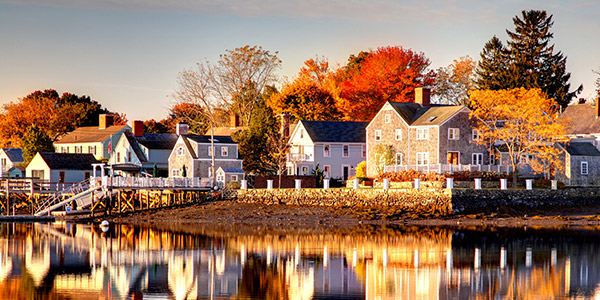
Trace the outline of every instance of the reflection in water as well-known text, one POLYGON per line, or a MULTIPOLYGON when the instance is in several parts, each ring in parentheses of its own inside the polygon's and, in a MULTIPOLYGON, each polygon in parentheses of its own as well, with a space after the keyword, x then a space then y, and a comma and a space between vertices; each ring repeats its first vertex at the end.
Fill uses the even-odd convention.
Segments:
POLYGON ((438 228, 367 228, 352 234, 263 233, 257 234, 205 229, 194 234, 119 225, 104 233, 92 226, 58 223, 54 224, 0 224, 0 299, 244 299, 538 299, 590 299, 600 297, 600 240, 597 231, 556 231, 507 229, 461 230, 438 228))

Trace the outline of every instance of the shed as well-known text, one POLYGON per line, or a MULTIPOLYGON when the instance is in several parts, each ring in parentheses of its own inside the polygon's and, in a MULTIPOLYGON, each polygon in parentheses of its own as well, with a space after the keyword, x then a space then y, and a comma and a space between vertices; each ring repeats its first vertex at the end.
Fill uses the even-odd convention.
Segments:
POLYGON ((217 183, 221 184, 225 184, 229 182, 239 182, 244 178, 244 174, 245 174, 242 168, 226 167, 219 167, 216 172, 216 179, 217 183))

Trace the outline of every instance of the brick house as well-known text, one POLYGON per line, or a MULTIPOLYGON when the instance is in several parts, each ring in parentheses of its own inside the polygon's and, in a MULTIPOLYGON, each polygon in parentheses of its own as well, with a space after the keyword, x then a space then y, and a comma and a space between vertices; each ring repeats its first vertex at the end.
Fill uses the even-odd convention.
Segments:
POLYGON ((300 121, 295 125, 288 142, 290 148, 286 163, 288 175, 309 175, 318 166, 323 171, 326 178, 338 178, 344 180, 355 175, 356 166, 366 158, 365 129, 368 123, 364 122, 315 121, 300 121))
POLYGON ((212 160, 212 154, 214 151, 215 165, 214 170, 216 171, 219 167, 226 168, 243 168, 243 160, 239 157, 238 144, 229 136, 214 136, 214 149, 211 149, 211 135, 205 135, 187 134, 187 124, 179 124, 177 128, 177 133, 178 137, 168 159, 169 165, 169 177, 193 177, 208 178, 212 176, 210 169, 212 160))
POLYGON ((449 171, 451 166, 468 165, 479 166, 490 163, 489 151, 484 147, 475 144, 473 136, 477 134, 469 117, 470 111, 467 106, 443 105, 430 105, 430 93, 428 89, 418 88, 415 91, 415 103, 386 102, 369 124, 366 129, 367 163, 367 175, 371 177, 376 176, 384 169, 380 157, 383 147, 387 147, 392 152, 394 168, 390 170, 418 169, 422 171, 435 171, 442 172, 449 171))

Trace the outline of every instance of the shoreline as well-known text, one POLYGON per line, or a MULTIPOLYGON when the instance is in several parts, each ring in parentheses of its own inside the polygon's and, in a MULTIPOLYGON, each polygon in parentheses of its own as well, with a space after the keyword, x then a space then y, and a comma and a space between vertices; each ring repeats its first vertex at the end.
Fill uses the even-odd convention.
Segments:
POLYGON ((567 228, 595 230, 600 230, 600 207, 591 206, 538 208, 534 209, 521 207, 511 208, 499 208, 494 212, 484 212, 476 214, 455 214, 447 216, 419 215, 412 212, 403 212, 392 206, 321 206, 274 204, 242 203, 233 200, 218 200, 183 207, 167 208, 138 212, 126 215, 91 217, 76 216, 60 218, 62 220, 87 223, 98 223, 104 220, 114 223, 145 226, 162 227, 178 226, 223 227, 255 228, 259 230, 302 231, 317 232, 332 231, 351 231, 359 227, 370 226, 396 227, 411 226, 451 227, 455 228, 468 227, 504 227, 509 228, 526 227, 563 229, 567 228))

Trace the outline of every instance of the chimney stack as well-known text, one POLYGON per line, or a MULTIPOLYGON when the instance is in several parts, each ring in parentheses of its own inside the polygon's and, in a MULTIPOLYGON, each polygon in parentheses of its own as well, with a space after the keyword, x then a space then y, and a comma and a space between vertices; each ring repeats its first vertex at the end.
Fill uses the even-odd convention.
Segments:
POLYGON ((600 103, 597 101, 595 105, 596 107, 596 118, 599 118, 600 116, 600 103))
POLYGON ((240 116, 236 114, 232 114, 230 122, 231 128, 236 128, 240 126, 240 116))
POLYGON ((188 133, 188 124, 182 123, 177 123, 176 128, 176 133, 178 136, 183 135, 187 135, 188 133))
POLYGON ((113 125, 113 115, 109 114, 100 114, 99 117, 99 129, 105 129, 113 125))
POLYGON ((132 127, 134 136, 139 137, 143 136, 144 134, 144 126, 143 121, 139 120, 136 120, 132 121, 132 127))
POLYGON ((429 107, 430 105, 430 88, 419 87, 415 89, 415 103, 419 104, 423 107, 429 107))

